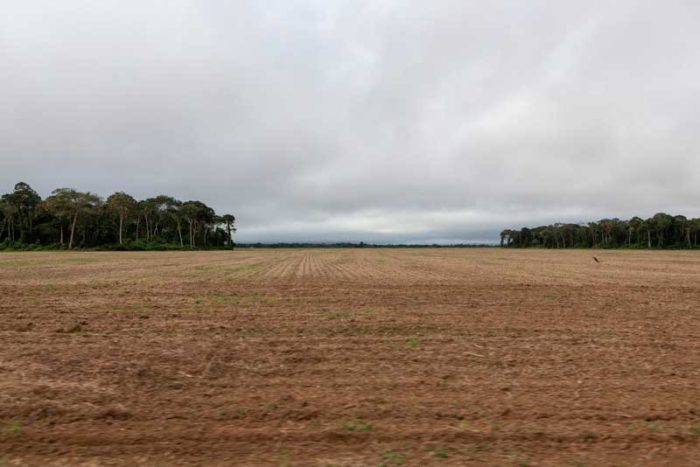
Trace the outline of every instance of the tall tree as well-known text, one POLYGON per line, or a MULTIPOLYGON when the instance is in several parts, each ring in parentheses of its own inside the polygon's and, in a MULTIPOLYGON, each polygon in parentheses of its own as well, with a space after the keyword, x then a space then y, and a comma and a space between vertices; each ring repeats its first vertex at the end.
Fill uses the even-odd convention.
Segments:
POLYGON ((69 249, 73 249, 75 234, 75 230, 80 216, 96 211, 99 206, 101 201, 98 196, 88 192, 80 192, 70 188, 60 188, 53 191, 51 196, 47 200, 59 216, 67 216, 71 219, 70 232, 69 249))
POLYGON ((675 243, 679 245, 685 243, 688 248, 692 247, 691 234, 693 224, 684 215, 678 215, 673 218, 674 231, 673 234, 674 238, 673 239, 675 243))
POLYGON ((174 236, 174 232, 179 229, 179 218, 177 215, 177 209, 181 203, 172 197, 164 194, 148 200, 154 207, 153 213, 154 215, 154 226, 152 232, 154 236, 159 236, 165 240, 172 240, 174 236))
POLYGON ((5 227, 7 227, 7 234, 6 240, 9 242, 14 242, 15 238, 14 237, 15 226, 14 224, 17 211, 16 205, 14 203, 10 194, 4 194, 0 199, 0 208, 3 214, 3 227, 0 231, 0 240, 2 237, 2 233, 5 227))
POLYGON ((693 245, 696 246, 698 245, 698 233, 700 230, 700 218, 696 218, 691 220, 693 231, 694 231, 693 235, 694 237, 693 241, 693 245))
POLYGON ((651 225, 653 225, 657 235, 657 247, 665 247, 665 241, 667 237, 667 233, 671 228, 673 224, 673 217, 665 213, 657 213, 652 217, 651 221, 651 225))
POLYGON ((174 224, 175 224, 179 242, 181 248, 184 247, 184 244, 182 232, 182 222, 183 218, 182 209, 182 202, 173 198, 173 202, 169 205, 167 211, 174 224))
MULTIPOLYGON (((150 242, 152 231, 153 223, 157 215, 157 209, 155 200, 153 198, 149 198, 138 202, 138 207, 139 217, 143 217, 145 222, 146 234, 146 240, 150 242)), ((137 239, 138 237, 138 225, 137 227, 137 239)))
POLYGON ((232 232, 234 232, 237 230, 233 227, 235 222, 235 216, 230 214, 226 214, 220 217, 222 223, 226 226, 227 235, 226 240, 227 238, 227 246, 232 246, 232 232))
POLYGON ((180 208, 180 212, 183 217, 188 223, 188 229, 189 247, 194 248, 196 243, 194 233, 195 235, 195 226, 197 219, 198 212, 198 208, 194 201, 188 201, 184 202, 180 208))
POLYGON ((629 220, 627 224, 628 236, 628 247, 632 245, 632 239, 633 235, 636 236, 636 240, 637 244, 640 240, 640 236, 639 235, 641 231, 644 222, 640 217, 635 216, 629 220))
POLYGON ((20 233, 20 242, 25 242, 30 239, 33 229, 33 222, 35 215, 35 211, 41 202, 41 198, 26 182, 19 182, 14 187, 13 192, 9 195, 8 200, 14 206, 17 217, 19 221, 20 233))
POLYGON ((500 246, 510 246, 512 237, 512 231, 509 229, 505 229, 500 232, 500 246))
POLYGON ((119 221, 119 244, 123 245, 123 231, 124 223, 128 216, 129 216, 136 212, 138 205, 136 200, 131 196, 123 192, 117 192, 108 197, 106 204, 107 209, 117 214, 119 221))

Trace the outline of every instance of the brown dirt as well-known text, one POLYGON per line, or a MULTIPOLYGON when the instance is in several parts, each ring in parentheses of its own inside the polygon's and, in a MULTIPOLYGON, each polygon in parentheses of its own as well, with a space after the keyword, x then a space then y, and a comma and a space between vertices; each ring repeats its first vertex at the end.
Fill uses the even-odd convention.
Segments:
POLYGON ((700 465, 700 257, 696 252, 552 251, 481 249, 373 250, 259 250, 181 253, 34 253, 0 254, 0 465, 381 465, 700 465))

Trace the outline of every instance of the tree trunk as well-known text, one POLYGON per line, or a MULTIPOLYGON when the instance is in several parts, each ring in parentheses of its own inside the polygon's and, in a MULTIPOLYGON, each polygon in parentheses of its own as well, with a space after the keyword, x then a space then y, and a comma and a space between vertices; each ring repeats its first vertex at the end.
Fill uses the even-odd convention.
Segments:
MULTIPOLYGON (((228 239, 227 244, 228 246, 232 246, 231 229, 231 224, 229 223, 227 223, 227 229, 228 239)), ((501 241, 501 246, 503 246, 503 241, 501 241)))
POLYGON ((119 228, 119 244, 122 245, 123 243, 123 230, 124 212, 120 213, 119 228))
POLYGON ((2 238, 2 236, 4 232, 5 226, 7 221, 8 220, 4 219, 2 225, 2 227, 0 229, 0 241, 2 238))
POLYGON ((651 248, 651 235, 650 230, 647 230, 647 240, 648 248, 651 248))
POLYGON ((63 248, 64 244, 64 227, 61 222, 60 229, 60 244, 63 248))
POLYGON ((177 227, 180 243, 181 248, 185 247, 184 246, 181 228, 180 220, 178 219, 177 223, 177 227))
POLYGON ((138 215, 137 219, 135 237, 135 239, 138 243, 139 238, 140 222, 141 215, 138 215))
POLYGON ((78 217, 78 213, 77 210, 74 216, 73 221, 72 221, 70 238, 69 243, 69 249, 72 249, 74 240, 75 229, 77 222, 78 217))

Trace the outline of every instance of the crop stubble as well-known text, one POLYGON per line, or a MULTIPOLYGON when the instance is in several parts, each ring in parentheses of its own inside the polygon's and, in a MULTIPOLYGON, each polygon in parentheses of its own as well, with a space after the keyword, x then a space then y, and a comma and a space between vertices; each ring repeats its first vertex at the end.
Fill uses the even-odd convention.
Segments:
POLYGON ((228 252, 108 253, 84 252, 0 254, 0 462, 42 465, 108 464, 391 465, 445 464, 552 465, 700 465, 700 258, 694 252, 501 250, 497 249, 368 249, 271 250, 253 249, 228 252))

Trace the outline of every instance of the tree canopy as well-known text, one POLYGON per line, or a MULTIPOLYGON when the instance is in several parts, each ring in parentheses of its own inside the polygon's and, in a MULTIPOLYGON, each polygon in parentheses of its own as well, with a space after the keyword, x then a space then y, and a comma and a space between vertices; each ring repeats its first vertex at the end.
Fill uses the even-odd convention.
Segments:
POLYGON ((584 224, 566 223, 558 223, 530 228, 526 227, 519 229, 504 229, 500 235, 500 245, 505 247, 582 248, 697 248, 700 231, 700 218, 690 219, 682 215, 673 216, 665 213, 658 213, 646 220, 636 216, 628 220, 621 220, 617 218, 605 219, 584 224))
POLYGON ((15 184, 13 191, 0 196, 0 248, 14 247, 43 246, 74 248, 154 249, 169 248, 211 248, 232 247, 235 218, 232 214, 217 215, 214 209, 197 200, 183 202, 165 194, 139 201, 123 191, 114 193, 103 200, 99 195, 70 188, 57 188, 45 200, 25 182, 15 184))

